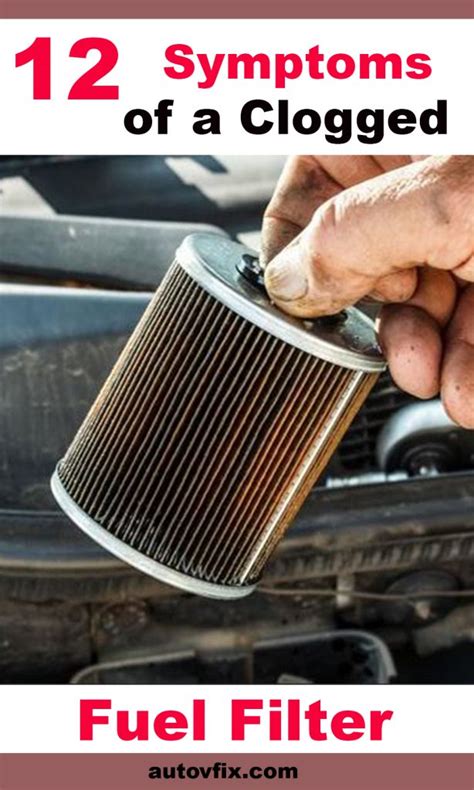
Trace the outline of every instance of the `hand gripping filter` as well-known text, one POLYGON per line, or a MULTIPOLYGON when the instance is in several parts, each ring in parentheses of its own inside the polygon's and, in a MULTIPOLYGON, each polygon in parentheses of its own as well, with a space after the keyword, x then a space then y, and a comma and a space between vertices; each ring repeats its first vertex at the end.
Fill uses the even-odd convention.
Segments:
POLYGON ((384 367, 372 322, 354 307, 334 319, 309 321, 287 317, 271 304, 259 280, 255 253, 218 235, 190 235, 179 249, 172 265, 52 478, 52 490, 59 504, 76 524, 115 555, 155 578, 197 594, 224 599, 243 597, 253 589, 269 556, 283 535, 384 367))

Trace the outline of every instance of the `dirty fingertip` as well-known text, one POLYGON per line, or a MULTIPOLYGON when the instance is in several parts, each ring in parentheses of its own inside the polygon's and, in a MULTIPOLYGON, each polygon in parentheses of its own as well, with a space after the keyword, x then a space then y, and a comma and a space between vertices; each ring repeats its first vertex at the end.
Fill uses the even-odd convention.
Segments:
POLYGON ((308 280, 304 265, 301 260, 300 250, 297 245, 291 245, 283 250, 265 266, 265 284, 270 297, 277 302, 290 305, 295 302, 303 300, 307 295, 309 287, 308 280))

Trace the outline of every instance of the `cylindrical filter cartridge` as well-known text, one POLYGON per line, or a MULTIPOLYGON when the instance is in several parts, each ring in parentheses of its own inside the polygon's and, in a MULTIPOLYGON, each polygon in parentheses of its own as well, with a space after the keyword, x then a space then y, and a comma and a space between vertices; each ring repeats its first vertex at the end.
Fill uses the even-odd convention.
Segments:
POLYGON ((258 280, 254 252, 221 236, 200 234, 188 237, 178 251, 175 260, 53 476, 52 489, 59 504, 75 523, 111 552, 146 573, 192 592, 216 598, 238 598, 252 591, 271 552, 282 537, 384 367, 372 322, 354 307, 334 319, 308 321, 287 317, 271 304, 258 280))

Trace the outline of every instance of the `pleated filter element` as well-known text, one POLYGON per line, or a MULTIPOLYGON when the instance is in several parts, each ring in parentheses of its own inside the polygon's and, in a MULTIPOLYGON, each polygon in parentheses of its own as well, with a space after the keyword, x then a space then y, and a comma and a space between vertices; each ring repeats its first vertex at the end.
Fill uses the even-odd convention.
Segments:
POLYGON ((333 320, 305 321, 287 317, 271 305, 259 281, 255 254, 241 245, 218 236, 200 234, 186 238, 167 275, 134 332, 53 477, 52 490, 60 506, 76 524, 115 555, 160 580, 208 597, 238 598, 252 591, 268 560, 384 367, 372 322, 354 307, 333 320))

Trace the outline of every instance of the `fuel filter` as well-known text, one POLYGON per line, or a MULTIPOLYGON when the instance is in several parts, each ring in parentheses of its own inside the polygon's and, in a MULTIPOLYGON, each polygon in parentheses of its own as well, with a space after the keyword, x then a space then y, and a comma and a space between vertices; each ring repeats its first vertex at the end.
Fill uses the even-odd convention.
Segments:
POLYGON ((53 476, 52 489, 59 505, 79 527, 119 558, 159 580, 200 595, 224 599, 240 598, 253 590, 267 562, 385 366, 372 321, 355 307, 329 319, 303 320, 284 315, 267 299, 255 252, 218 235, 198 234, 188 237, 179 248, 174 261, 53 476))

